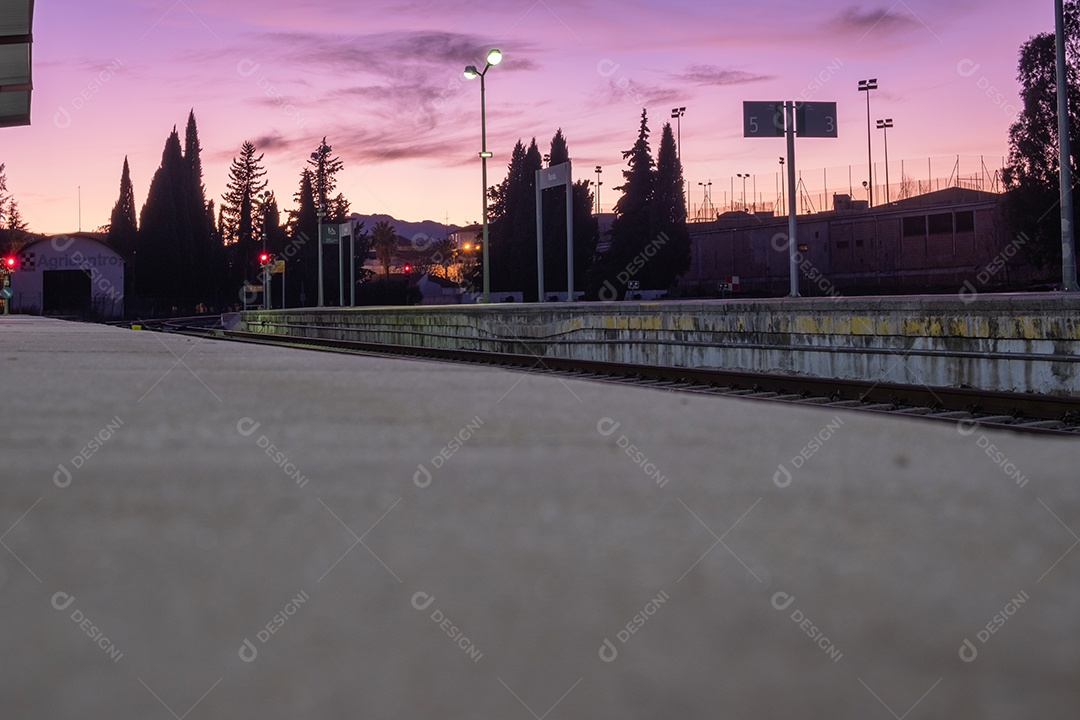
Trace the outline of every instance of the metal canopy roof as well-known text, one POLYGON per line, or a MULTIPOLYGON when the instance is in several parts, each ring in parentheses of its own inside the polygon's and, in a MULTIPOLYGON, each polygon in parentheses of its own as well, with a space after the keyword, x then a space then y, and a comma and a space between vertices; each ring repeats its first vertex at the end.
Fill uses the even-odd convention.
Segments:
POLYGON ((33 0, 0 0, 0 127, 30 125, 30 111, 32 86, 31 63, 33 0))

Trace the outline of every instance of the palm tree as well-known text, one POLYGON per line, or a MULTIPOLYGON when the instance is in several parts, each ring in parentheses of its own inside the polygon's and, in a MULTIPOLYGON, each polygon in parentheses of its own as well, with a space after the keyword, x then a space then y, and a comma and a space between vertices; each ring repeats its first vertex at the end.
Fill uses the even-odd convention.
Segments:
POLYGON ((378 262, 383 266, 385 275, 388 279, 390 266, 397 247, 397 240, 396 229, 387 221, 380 221, 374 225, 371 232, 372 244, 378 262))

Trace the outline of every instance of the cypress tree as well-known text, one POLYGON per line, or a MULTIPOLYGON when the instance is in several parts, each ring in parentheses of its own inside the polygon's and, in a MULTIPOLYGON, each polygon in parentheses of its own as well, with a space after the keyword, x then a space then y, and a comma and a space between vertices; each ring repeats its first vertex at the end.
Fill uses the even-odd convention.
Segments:
POLYGON ((684 185, 681 163, 678 157, 675 139, 670 123, 665 123, 658 152, 652 206, 651 239, 645 249, 646 264, 643 269, 642 286, 658 289, 670 288, 690 267, 690 239, 686 221, 684 185))
POLYGON ((299 188, 293 197, 298 207, 290 212, 289 230, 290 244, 297 249, 286 260, 287 303, 294 307, 313 306, 317 303, 318 260, 317 229, 318 221, 314 189, 313 174, 310 168, 306 167, 301 172, 299 188))
POLYGON ((175 126, 166 141, 160 166, 152 178, 146 201, 140 216, 138 242, 135 255, 136 290, 144 296, 158 298, 158 308, 168 312, 175 306, 178 310, 183 306, 190 266, 184 252, 184 232, 189 221, 186 211, 186 186, 187 172, 177 131, 175 126))
POLYGON ((134 191, 130 176, 128 157, 125 157, 122 169, 119 196, 110 216, 110 225, 107 237, 107 243, 123 256, 130 264, 133 260, 138 240, 138 229, 136 215, 134 191))

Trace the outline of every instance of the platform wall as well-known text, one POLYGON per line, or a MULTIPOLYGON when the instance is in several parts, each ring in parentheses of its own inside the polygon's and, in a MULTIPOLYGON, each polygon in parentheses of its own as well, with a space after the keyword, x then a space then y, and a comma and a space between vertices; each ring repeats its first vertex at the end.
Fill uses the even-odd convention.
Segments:
POLYGON ((497 304, 482 306, 282 310, 243 312, 238 327, 254 332, 515 353, 670 366, 702 367, 832 378, 1080 396, 1080 298, 1060 294, 927 297, 741 300, 676 303, 497 304))

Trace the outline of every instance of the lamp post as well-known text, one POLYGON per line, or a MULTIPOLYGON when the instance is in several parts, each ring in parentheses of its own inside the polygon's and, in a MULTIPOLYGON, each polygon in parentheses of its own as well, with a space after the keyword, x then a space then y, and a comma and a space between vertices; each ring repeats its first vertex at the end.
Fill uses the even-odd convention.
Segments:
POLYGON ((481 90, 481 119, 482 145, 480 153, 482 164, 482 177, 483 225, 482 234, 483 290, 483 303, 490 303, 490 279, 489 246, 488 238, 489 230, 487 192, 487 159, 493 155, 487 150, 486 141, 486 94, 485 79, 486 73, 491 67, 500 63, 503 57, 501 51, 493 49, 488 52, 484 69, 479 72, 474 64, 467 66, 463 73, 465 79, 469 80, 479 77, 481 90))
POLYGON ((595 168, 595 172, 597 176, 596 185, 596 209, 597 215, 601 214, 600 193, 600 187, 603 185, 600 179, 602 171, 602 166, 598 165, 595 168))
POLYGON ((888 149, 887 140, 887 129, 894 127, 892 118, 886 119, 877 121, 877 128, 883 130, 885 159, 886 191, 886 203, 890 203, 889 178, 888 149))
POLYGON ((877 78, 865 80, 860 80, 858 84, 859 91, 866 92, 867 104, 868 155, 868 183, 869 190, 868 203, 871 208, 873 205, 873 176, 872 155, 871 134, 870 91, 878 89, 877 78))
POLYGON ((779 157, 780 174, 781 178, 780 186, 781 194, 781 215, 786 214, 784 213, 785 203, 785 193, 783 177, 784 177, 784 171, 785 157, 779 157))
MULTIPOLYGON (((680 107, 671 109, 671 117, 677 121, 677 157, 681 165, 681 117, 685 115, 686 107, 680 107)), ((688 196, 686 200, 689 204, 689 200, 688 196)), ((687 195, 690 193, 687 188, 687 195)), ((686 208, 686 212, 688 213, 688 208, 686 208)))
POLYGON ((742 201, 744 212, 747 210, 747 205, 745 200, 746 190, 746 180, 751 176, 747 173, 737 173, 737 177, 742 180, 742 201))
POLYGON ((317 207, 318 229, 318 236, 317 240, 318 252, 318 307, 324 307, 324 282, 323 253, 322 230, 322 223, 327 210, 324 203, 320 202, 317 207))
MULTIPOLYGON (((711 204, 711 200, 710 195, 712 183, 710 179, 708 182, 698 182, 698 185, 703 187, 702 220, 709 216, 705 215, 708 211, 711 204)), ((714 217, 709 219, 715 219, 714 217)))

